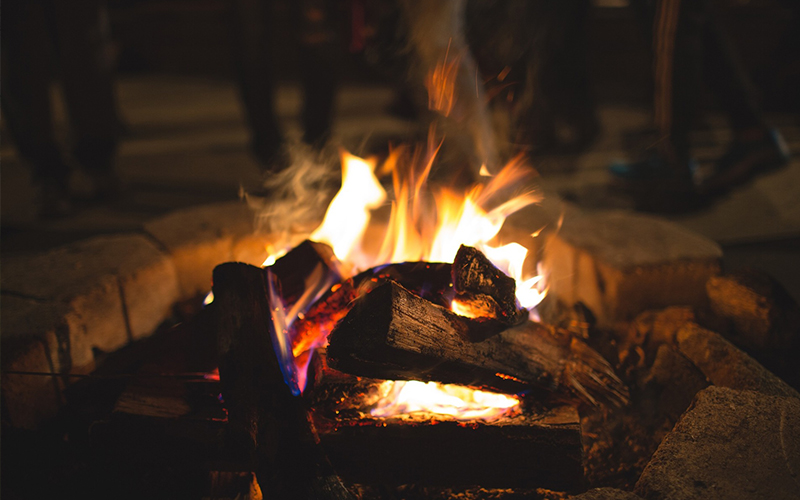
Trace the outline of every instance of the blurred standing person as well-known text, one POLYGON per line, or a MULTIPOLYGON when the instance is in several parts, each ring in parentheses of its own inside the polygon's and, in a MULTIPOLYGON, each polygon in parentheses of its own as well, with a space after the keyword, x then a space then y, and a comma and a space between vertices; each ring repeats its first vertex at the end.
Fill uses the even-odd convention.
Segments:
POLYGON ((659 139, 650 157, 640 162, 615 164, 610 167, 611 174, 631 188, 641 209, 660 211, 682 211, 697 208, 707 201, 708 196, 721 194, 760 173, 788 163, 789 154, 778 131, 766 123, 752 84, 728 39, 715 21, 709 0, 638 0, 633 6, 653 20, 654 74, 654 121, 659 134, 659 139), (728 119, 733 132, 733 139, 727 152, 715 163, 713 173, 701 182, 695 179, 696 163, 691 154, 689 133, 698 115, 703 79, 709 85, 728 119))
POLYGON ((98 196, 112 196, 120 189, 114 170, 114 162, 121 129, 112 77, 112 60, 108 46, 108 21, 105 0, 7 0, 3 3, 0 33, 2 40, 2 107, 12 137, 20 154, 33 167, 35 180, 41 187, 41 215, 46 216, 63 216, 71 211, 69 184, 73 160, 89 174, 94 182, 94 194, 98 196), (50 86, 55 76, 61 84, 68 113, 71 156, 63 154, 54 134, 50 86))
MULTIPOLYGON (((277 80, 274 50, 276 41, 272 39, 275 10, 274 2, 263 0, 233 0, 231 12, 231 34, 241 99, 251 134, 251 149, 263 172, 276 172, 288 166, 289 159, 275 109, 274 102, 277 80)), ((297 52, 303 99, 301 118, 304 131, 303 140, 313 146, 321 148, 330 136, 335 93, 338 85, 338 70, 336 63, 340 52, 337 43, 336 30, 332 28, 331 2, 324 0, 301 0, 290 3, 290 18, 296 29, 297 39, 282 42, 292 43, 297 52)))

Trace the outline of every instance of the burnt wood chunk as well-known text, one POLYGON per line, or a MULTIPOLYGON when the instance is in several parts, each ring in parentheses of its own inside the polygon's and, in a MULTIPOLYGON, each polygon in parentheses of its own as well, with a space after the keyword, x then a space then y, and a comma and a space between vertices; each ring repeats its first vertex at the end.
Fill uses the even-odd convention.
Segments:
POLYGON ((518 392, 534 387, 552 390, 556 388, 564 352, 557 346, 540 340, 548 333, 543 326, 530 322, 498 333, 478 342, 470 341, 470 331, 487 327, 481 322, 460 316, 415 295, 396 283, 390 281, 376 288, 356 301, 349 313, 343 318, 330 335, 328 353, 330 366, 341 371, 361 376, 385 379, 411 379, 478 386, 504 392, 518 392))
POLYGON ((446 416, 426 414, 380 418, 371 416, 363 401, 378 390, 381 380, 362 378, 341 373, 327 366, 324 352, 316 354, 312 365, 315 372, 309 394, 314 409, 311 418, 318 437, 333 465, 344 479, 355 483, 388 485, 415 484, 427 486, 501 488, 544 488, 561 491, 577 491, 582 489, 583 477, 581 433, 578 411, 569 406, 535 408, 524 403, 522 410, 490 422, 480 420, 456 421, 446 416))
POLYGON ((452 268, 452 279, 458 301, 477 311, 481 311, 487 316, 494 318, 508 326, 520 323, 526 319, 526 311, 520 308, 515 295, 516 284, 514 279, 506 275, 490 262, 483 253, 472 247, 461 245, 456 255, 452 268))
POLYGON ((339 282, 339 262, 336 258, 331 247, 325 244, 305 240, 276 261, 269 269, 278 279, 280 286, 280 293, 285 305, 294 304, 305 291, 328 276, 334 276, 334 282, 339 282))
POLYGON ((348 499, 352 497, 338 479, 320 448, 314 441, 304 403, 301 398, 293 397, 284 380, 268 329, 271 308, 268 300, 267 284, 264 271, 257 267, 239 263, 226 263, 216 267, 213 276, 213 289, 218 316, 218 344, 220 355, 220 375, 232 437, 244 446, 244 451, 255 456, 257 478, 265 497, 296 499, 348 499))

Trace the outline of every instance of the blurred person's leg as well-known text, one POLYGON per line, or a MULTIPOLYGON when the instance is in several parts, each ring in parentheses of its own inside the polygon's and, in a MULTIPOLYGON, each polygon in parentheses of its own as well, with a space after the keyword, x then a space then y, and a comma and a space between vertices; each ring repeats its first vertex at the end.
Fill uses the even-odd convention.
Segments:
POLYGON ((730 41, 713 17, 709 8, 702 13, 706 16, 703 34, 705 76, 706 80, 718 99, 722 109, 728 117, 732 131, 732 142, 727 152, 717 161, 713 174, 704 182, 703 189, 710 192, 721 192, 747 181, 755 175, 788 163, 789 153, 777 129, 770 128, 765 119, 753 83, 740 61, 730 41))
POLYGON ((108 39, 108 24, 105 0, 54 0, 54 13, 60 76, 62 81, 69 119, 73 144, 73 156, 96 181, 96 195, 113 196, 119 188, 114 166, 121 128, 117 107, 113 76, 113 59, 110 53, 108 39))
POLYGON ((68 210, 67 187, 70 175, 70 169, 62 158, 54 133, 53 126, 50 87, 53 71, 52 38, 48 15, 52 4, 46 1, 6 0, 2 6, 0 33, 2 40, 2 109, 19 154, 29 162, 34 170, 34 180, 42 186, 43 210, 47 215, 57 215, 68 210))
POLYGON ((587 22, 591 5, 588 0, 573 0, 558 2, 535 2, 534 16, 539 19, 536 26, 544 32, 537 39, 534 47, 536 68, 534 82, 539 91, 533 108, 544 106, 548 108, 552 127, 559 125, 565 126, 569 136, 556 138, 557 142, 572 150, 580 150, 589 144, 597 135, 599 127, 589 80, 587 49, 587 22))
POLYGON ((287 165, 287 160, 282 154, 283 140, 274 105, 276 77, 274 69, 275 65, 270 42, 270 24, 273 2, 265 0, 233 0, 231 12, 231 39, 238 80, 238 89, 251 135, 251 148, 262 169, 266 171, 275 169, 279 170, 287 165))
POLYGON ((339 66, 341 60, 337 32, 331 9, 331 2, 326 0, 303 0, 295 2, 296 17, 299 21, 299 48, 300 73, 304 94, 302 113, 302 122, 304 129, 304 141, 320 148, 330 136, 333 116, 334 100, 338 84, 339 66))

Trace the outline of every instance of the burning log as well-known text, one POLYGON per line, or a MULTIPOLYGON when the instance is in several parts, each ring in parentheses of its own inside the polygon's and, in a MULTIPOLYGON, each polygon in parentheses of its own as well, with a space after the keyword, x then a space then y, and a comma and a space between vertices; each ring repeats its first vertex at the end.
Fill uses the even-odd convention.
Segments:
POLYGON ((359 296, 389 280, 395 281, 434 303, 446 306, 451 302, 453 294, 451 282, 451 263, 408 262, 383 266, 365 271, 335 286, 311 306, 301 319, 292 325, 290 336, 293 340, 293 349, 297 352, 306 351, 326 338, 336 323, 346 315, 353 303, 359 296))
POLYGON ((232 436, 242 445, 243 451, 255 457, 257 478, 265 495, 271 498, 310 499, 314 498, 347 499, 353 498, 337 478, 323 453, 315 443, 302 399, 293 397, 283 377, 268 329, 271 308, 267 299, 268 285, 265 270, 237 262, 218 265, 213 274, 213 290, 218 311, 218 342, 220 353, 220 373, 223 392, 228 410, 232 436))
POLYGON ((601 399, 622 405, 627 402, 627 390, 604 359, 586 345, 574 339, 557 337, 547 328, 537 323, 529 322, 510 328, 477 342, 471 340, 470 330, 485 328, 479 321, 463 317, 413 294, 396 283, 387 282, 359 299, 329 336, 328 360, 333 368, 354 375, 385 379, 407 379, 461 384, 513 393, 536 389, 551 391, 562 389, 570 390, 594 405, 601 399))
POLYGON ((520 307, 515 295, 516 285, 514 279, 506 275, 490 262, 483 253, 472 247, 461 245, 455 257, 452 269, 452 280, 456 293, 455 299, 461 304, 474 311, 482 312, 481 316, 495 318, 507 326, 512 326, 520 323, 526 319, 528 312, 520 307))
POLYGON ((570 405, 536 409, 529 406, 491 421, 473 420, 458 421, 439 415, 428 414, 385 417, 374 417, 362 404, 364 396, 375 392, 382 381, 351 376, 327 367, 324 352, 318 352, 313 363, 315 374, 309 393, 314 410, 311 418, 321 444, 343 478, 356 483, 389 485, 414 484, 433 486, 461 487, 479 485, 485 488, 547 488, 562 491, 577 491, 583 486, 582 448, 579 415, 570 405))
POLYGON ((316 283, 310 282, 316 280, 325 281, 324 277, 320 280, 320 273, 325 276, 336 276, 333 281, 338 281, 340 264, 329 246, 324 244, 305 240, 274 263, 270 268, 277 278, 280 284, 280 295, 286 305, 297 303, 306 290, 313 288, 316 283))
MULTIPOLYGON (((471 385, 506 392, 518 392, 534 386, 555 390, 558 380, 553 376, 559 372, 559 352, 542 352, 551 346, 531 342, 541 327, 533 323, 495 335, 482 342, 471 342, 470 329, 482 329, 483 322, 460 316, 444 308, 415 295, 396 283, 387 282, 361 297, 330 335, 328 353, 331 365, 334 369, 358 375, 386 379, 412 379, 471 385)), ((501 333, 499 328, 493 333, 501 333)))

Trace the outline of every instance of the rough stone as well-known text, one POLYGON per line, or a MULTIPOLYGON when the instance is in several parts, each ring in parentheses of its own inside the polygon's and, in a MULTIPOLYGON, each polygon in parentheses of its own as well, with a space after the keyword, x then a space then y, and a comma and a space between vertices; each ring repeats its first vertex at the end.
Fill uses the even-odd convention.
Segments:
POLYGON ((630 324, 620 344, 621 357, 626 357, 637 351, 646 358, 642 363, 648 366, 652 364, 659 348, 662 344, 674 345, 676 332, 686 324, 695 321, 695 315, 692 308, 677 306, 659 310, 648 310, 638 315, 630 324))
POLYGON ((4 417, 14 426, 24 428, 35 428, 36 424, 55 415, 62 402, 62 384, 59 377, 11 372, 56 373, 61 371, 62 356, 59 351, 59 339, 67 329, 62 311, 52 302, 44 302, 4 295, 0 299, 0 330, 2 337, 1 364, 4 369, 0 389, 4 417))
POLYGON ((631 320, 642 311, 676 305, 697 306, 704 305, 707 300, 705 286, 708 278, 720 272, 721 249, 717 244, 706 238, 690 232, 676 224, 654 217, 613 211, 603 213, 581 214, 565 219, 560 231, 549 236, 544 249, 544 263, 549 275, 550 293, 567 304, 582 302, 592 310, 600 325, 610 325, 621 320, 631 320))
POLYGON ((124 301, 130 334, 134 341, 152 334, 161 322, 170 315, 173 306, 179 297, 179 287, 177 273, 170 256, 159 250, 151 242, 140 239, 135 252, 138 259, 134 262, 128 262, 127 268, 121 270, 119 281, 124 301))
POLYGON ((767 395, 800 398, 800 394, 790 386, 721 336, 696 324, 689 323, 677 332, 676 338, 680 352, 699 368, 710 382, 718 386, 741 390, 751 390, 767 395))
POLYGON ((596 488, 588 491, 580 495, 570 497, 571 499, 578 500, 640 500, 642 498, 633 493, 613 488, 603 487, 605 488, 596 488))
MULTIPOLYGON (((9 366, 35 367, 16 370, 55 373, 86 373, 94 370, 95 351, 112 352, 133 340, 151 334, 157 325, 168 316, 177 298, 177 279, 170 259, 144 235, 122 235, 95 238, 36 255, 10 257, 3 259, 2 357, 5 370, 9 366), (44 359, 38 352, 40 344, 44 359)), ((33 412, 40 403, 30 394, 15 400, 25 393, 10 387, 3 387, 4 402, 9 405, 31 406, 27 411, 33 412)), ((19 384, 22 376, 8 384, 19 384)), ((25 383, 32 384, 30 377, 25 383)))
POLYGON ((232 260, 234 244, 239 239, 254 233, 253 214, 246 204, 239 202, 227 202, 179 210, 145 224, 145 231, 165 247, 172 256, 180 285, 181 299, 188 299, 201 294, 207 294, 211 288, 211 278, 214 267, 218 264, 232 260))
POLYGON ((653 365, 644 381, 645 385, 657 386, 659 390, 658 405, 661 414, 663 414, 674 423, 689 406, 697 393, 709 385, 703 373, 690 361, 686 358, 675 348, 670 345, 662 344, 658 349, 653 365))
POLYGON ((777 281, 766 275, 753 271, 740 271, 732 274, 710 278, 706 285, 711 309, 716 316, 731 325, 723 331, 728 339, 782 376, 797 379, 798 375, 796 359, 800 349, 800 307, 777 281))
POLYGON ((800 493, 800 400, 712 386, 699 393, 692 408, 686 412, 661 444, 637 482, 635 493, 648 500, 701 500, 797 499, 800 493))

